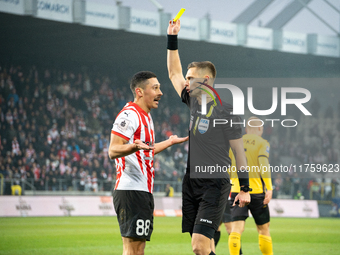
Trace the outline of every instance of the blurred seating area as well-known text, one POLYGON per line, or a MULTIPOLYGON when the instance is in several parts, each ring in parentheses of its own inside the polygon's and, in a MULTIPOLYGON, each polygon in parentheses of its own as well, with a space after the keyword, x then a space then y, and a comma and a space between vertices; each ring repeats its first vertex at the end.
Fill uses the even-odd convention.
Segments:
POLYGON ((264 132, 264 137, 271 143, 271 148, 270 161, 271 165, 282 165, 290 168, 288 173, 272 173, 273 183, 275 187, 274 196, 284 198, 330 200, 335 197, 339 197, 340 171, 339 167, 340 161, 340 99, 336 110, 331 107, 327 107, 321 110, 320 104, 328 105, 326 101, 319 102, 318 99, 313 99, 312 106, 313 117, 296 114, 293 116, 287 116, 287 119, 297 119, 299 123, 296 128, 279 128, 275 130, 267 126, 264 132))

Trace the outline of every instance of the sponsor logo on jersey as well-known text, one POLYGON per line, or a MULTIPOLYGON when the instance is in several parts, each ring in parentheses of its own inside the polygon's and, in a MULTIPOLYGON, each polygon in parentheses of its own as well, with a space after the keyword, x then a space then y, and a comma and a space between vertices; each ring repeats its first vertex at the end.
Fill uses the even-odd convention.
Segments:
POLYGON ((266 148, 266 152, 269 153, 270 149, 270 147, 268 145, 266 148))
POLYGON ((122 119, 118 124, 118 129, 122 130, 120 131, 126 132, 127 129, 130 123, 130 121, 125 119, 122 119))

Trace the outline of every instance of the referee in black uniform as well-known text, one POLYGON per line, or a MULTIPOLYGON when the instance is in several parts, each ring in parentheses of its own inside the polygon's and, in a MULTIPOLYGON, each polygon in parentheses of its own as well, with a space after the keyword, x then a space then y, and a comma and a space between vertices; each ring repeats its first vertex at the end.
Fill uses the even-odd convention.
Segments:
MULTIPOLYGON (((189 232, 192 236, 192 247, 195 254, 213 255, 215 251, 213 236, 220 223, 227 204, 231 186, 227 169, 230 165, 229 150, 231 146, 234 153, 238 170, 247 167, 242 138, 242 129, 240 125, 230 125, 231 121, 241 123, 240 118, 231 114, 232 110, 231 105, 218 101, 213 94, 213 82, 216 76, 215 66, 210 61, 198 62, 192 62, 188 67, 186 77, 183 76, 177 45, 177 35, 180 29, 180 19, 175 22, 170 20, 168 30, 167 63, 170 80, 181 99, 191 110, 189 133, 189 156, 187 164, 187 170, 183 180, 182 196, 183 204, 182 232, 189 232), (222 119, 228 124, 215 125, 215 119, 222 119), (202 104, 206 106, 206 112, 202 112, 202 104)), ((240 178, 241 191, 235 200, 239 202, 240 208, 250 202, 248 174, 244 173, 240 178)))

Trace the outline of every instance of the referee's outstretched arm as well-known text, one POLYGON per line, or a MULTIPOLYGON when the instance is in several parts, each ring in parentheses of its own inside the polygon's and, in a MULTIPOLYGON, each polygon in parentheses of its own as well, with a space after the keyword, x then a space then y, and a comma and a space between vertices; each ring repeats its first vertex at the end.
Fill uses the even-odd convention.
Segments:
POLYGON ((167 42, 167 65, 169 77, 176 91, 180 97, 183 90, 185 86, 186 81, 183 75, 178 49, 178 42, 177 37, 178 33, 180 30, 180 20, 175 21, 177 22, 169 21, 169 24, 167 32, 168 41, 167 42))

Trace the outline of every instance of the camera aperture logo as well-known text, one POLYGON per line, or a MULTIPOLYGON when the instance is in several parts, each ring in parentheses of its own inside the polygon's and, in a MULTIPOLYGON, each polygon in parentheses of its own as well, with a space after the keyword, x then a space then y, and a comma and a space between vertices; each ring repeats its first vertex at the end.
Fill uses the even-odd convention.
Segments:
POLYGON ((219 100, 219 101, 222 106, 222 102, 220 97, 216 90, 211 86, 206 83, 206 79, 204 82, 198 82, 196 83, 200 84, 197 88, 207 93, 201 95, 202 99, 202 106, 201 111, 202 115, 206 115, 207 113, 207 106, 206 108, 207 102, 207 95, 208 94, 213 100, 215 105, 217 105, 217 103, 214 96, 213 95, 209 90, 202 88, 201 87, 201 86, 205 86, 211 90, 216 96, 219 100))

